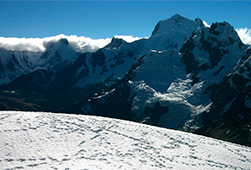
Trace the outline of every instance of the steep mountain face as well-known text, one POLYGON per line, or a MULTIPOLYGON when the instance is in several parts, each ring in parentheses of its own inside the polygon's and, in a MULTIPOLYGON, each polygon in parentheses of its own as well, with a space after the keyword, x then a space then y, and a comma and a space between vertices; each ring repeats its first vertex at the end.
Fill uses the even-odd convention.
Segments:
MULTIPOLYGON (((93 114, 139 121, 151 123, 157 125, 162 114, 167 113, 168 107, 161 103, 166 103, 165 101, 159 92, 166 92, 166 91, 173 81, 186 77, 186 73, 184 70, 184 66, 181 62, 181 57, 179 54, 179 49, 192 32, 201 30, 206 27, 203 25, 201 20, 197 19, 194 21, 176 15, 166 21, 161 21, 155 29, 152 36, 147 40, 142 40, 129 44, 125 44, 115 51, 109 51, 111 55, 108 55, 107 48, 99 50, 99 57, 108 58, 104 64, 103 64, 107 69, 106 73, 97 71, 98 69, 92 71, 91 76, 87 77, 80 83, 78 81, 77 85, 82 85, 86 82, 90 83, 94 77, 96 82, 102 80, 107 83, 107 90, 105 90, 92 99, 86 99, 76 105, 80 108, 75 110, 87 114, 93 114), (115 109, 118 104, 115 103, 121 103, 122 107, 127 106, 123 109, 115 109), (189 26, 185 31, 183 28, 187 23, 189 26), (113 65, 109 64, 115 60, 113 65), (174 26, 175 30, 170 28, 174 26), (107 75, 102 77, 101 75, 105 74, 107 75), (158 110, 153 113, 152 110, 158 110), (159 109, 152 109, 152 107, 157 108, 159 109), (160 31, 165 29, 168 31, 160 31), (177 23, 179 25, 175 27, 177 23)), ((173 123, 168 127, 179 128, 190 115, 188 114, 182 122, 173 123)), ((190 107, 182 101, 183 97, 177 97, 180 101, 179 105, 183 106, 187 113, 190 107)), ((161 126, 167 126, 164 120, 161 126)), ((169 121, 172 122, 178 115, 169 121)), ((91 58, 97 54, 93 53, 91 58)), ((90 66, 88 70, 93 70, 90 66)))
POLYGON ((250 106, 251 98, 251 86, 250 82, 251 76, 251 46, 245 52, 242 57, 237 63, 233 69, 230 74, 228 74, 220 84, 210 87, 212 91, 211 96, 214 102, 211 110, 209 110, 207 114, 203 112, 203 121, 204 127, 198 130, 197 133, 223 139, 230 141, 239 143, 251 146, 251 136, 250 132, 251 126, 251 104, 250 106), (214 118, 218 116, 218 120, 214 118), (211 114, 211 117, 206 116, 211 114))
POLYGON ((247 48, 241 41, 236 32, 232 26, 226 22, 221 23, 216 23, 212 24, 210 28, 206 28, 199 32, 193 32, 180 51, 182 55, 182 60, 185 64, 187 73, 192 73, 194 77, 197 77, 197 79, 207 79, 207 85, 214 83, 218 84, 222 80, 224 76, 229 73, 239 59, 247 48))
POLYGON ((61 40, 49 42, 45 44, 45 48, 46 48, 45 52, 41 52, 19 51, 12 51, 1 48, 0 51, 0 84, 6 84, 10 82, 16 78, 25 74, 28 74, 39 69, 48 70, 59 70, 64 67, 77 58, 79 54, 72 49, 69 45, 67 39, 59 39, 61 40))
POLYGON ((106 82, 117 82, 117 78, 123 78, 128 71, 139 58, 146 54, 151 53, 151 50, 170 50, 170 49, 178 51, 184 42, 189 36, 193 30, 199 30, 205 27, 201 20, 197 19, 194 21, 182 17, 177 14, 169 19, 160 22, 158 28, 158 32, 155 27, 155 32, 149 39, 142 39, 138 41, 131 43, 127 43, 122 40, 114 38, 111 43, 104 48, 89 56, 86 58, 89 58, 86 64, 90 73, 89 77, 81 79, 77 82, 75 86, 82 87, 87 83, 106 82), (183 28, 183 26, 187 24, 189 25, 185 31, 183 28), (170 27, 174 27, 176 31, 172 31, 170 27), (180 25, 176 27, 177 23, 177 21, 180 25), (168 24, 162 24, 166 22, 168 24), (161 31, 165 29, 167 31, 161 31), (100 63, 95 63, 98 61, 100 63))
POLYGON ((69 43, 67 39, 61 39, 55 42, 48 42, 45 46, 46 49, 42 56, 39 58, 43 61, 42 62, 46 68, 50 68, 54 67, 54 69, 57 69, 57 67, 61 68, 61 65, 64 65, 65 62, 70 62, 74 61, 78 57, 77 52, 75 52, 70 46, 69 48, 69 43))
MULTIPOLYGON (((199 30, 205 27, 200 19, 196 19, 195 21, 190 20, 179 15, 175 15, 169 19, 160 22, 153 32, 153 35, 148 39, 143 39, 132 43, 128 43, 121 39, 113 38, 110 44, 94 53, 86 53, 85 61, 81 64, 77 64, 81 59, 76 58, 81 54, 77 54, 68 46, 68 42, 66 39, 62 39, 57 42, 52 42, 45 45, 46 50, 39 58, 40 63, 39 66, 43 69, 47 69, 56 70, 68 64, 69 61, 75 61, 75 71, 71 73, 71 77, 76 77, 77 82, 72 82, 71 86, 82 87, 88 84, 90 84, 107 81, 111 82, 123 77, 137 59, 153 50, 169 50, 171 49, 179 51, 184 42, 194 30, 199 30), (186 29, 183 28, 186 24, 186 29)), ((67 67, 72 67, 71 64, 67 67)), ((80 58, 84 58, 81 55, 80 58)), ((34 71, 34 69, 28 72, 34 71)))
MULTIPOLYGON (((5 99, 9 97, 11 100, 19 94, 20 100, 38 105, 39 110, 52 111, 56 112, 61 111, 72 113, 91 114, 130 120, 168 128, 194 132, 229 140, 230 138, 224 137, 223 131, 213 127, 219 127, 218 125, 227 124, 226 127, 240 118, 243 120, 233 124, 247 130, 236 132, 230 135, 240 134, 244 141, 234 139, 230 141, 250 145, 246 134, 251 132, 246 129, 250 129, 250 47, 243 44, 232 26, 226 22, 216 23, 207 28, 200 19, 191 20, 178 15, 174 16, 157 24, 150 38, 128 43, 121 39, 113 38, 110 44, 95 52, 79 53, 70 48, 66 39, 47 44, 45 52, 38 57, 39 64, 33 64, 34 68, 16 75, 17 78, 0 88, 4 90, 18 91, 15 95, 4 91, 5 99), (26 100, 26 95, 32 95, 33 93, 42 95, 42 102, 32 99, 26 100), (48 109, 44 101, 51 101, 55 106, 48 109), (59 101, 55 96, 61 96, 59 101), (240 107, 242 111, 237 113, 240 107)), ((0 62, 0 75, 4 75, 6 66, 0 62)), ((0 104, 6 105, 0 98, 0 104)), ((14 59, 11 63, 15 63, 14 59)), ((12 69, 17 71, 20 69, 12 69)))
MULTIPOLYGON (((210 115, 209 112, 215 101, 211 94, 214 92, 210 87, 220 84, 231 71, 236 63, 241 57, 247 46, 243 45, 237 34, 234 30, 232 26, 225 22, 223 23, 215 23, 209 28, 204 27, 194 30, 180 49, 169 47, 168 49, 160 51, 156 50, 152 50, 148 53, 142 56, 120 81, 117 86, 113 86, 109 91, 96 96, 93 105, 93 99, 86 100, 82 105, 83 110, 89 109, 88 113, 100 114, 105 116, 109 113, 113 113, 110 103, 118 101, 122 101, 131 109, 125 113, 119 110, 112 116, 117 118, 126 117, 125 114, 136 116, 129 119, 164 127, 189 131, 193 131, 203 126, 205 122, 201 116, 212 117, 211 121, 219 116, 215 114, 210 115), (94 109, 98 100, 100 110, 94 109)), ((154 30, 153 36, 157 35, 154 30)))
POLYGON ((170 18, 165 20, 160 21, 155 27, 154 31, 152 32, 152 36, 150 37, 148 43, 145 45, 151 50, 156 50, 158 51, 170 49, 179 50, 184 43, 193 31, 198 31, 206 27, 200 19, 191 20, 176 14, 170 18))
POLYGON ((0 84, 4 84, 8 83, 15 78, 19 76, 30 72, 33 71, 39 67, 40 63, 38 61, 40 56, 41 56, 41 52, 18 51, 12 51, 1 48, 0 49, 0 84), (38 63, 39 63, 39 64, 35 64, 38 63))

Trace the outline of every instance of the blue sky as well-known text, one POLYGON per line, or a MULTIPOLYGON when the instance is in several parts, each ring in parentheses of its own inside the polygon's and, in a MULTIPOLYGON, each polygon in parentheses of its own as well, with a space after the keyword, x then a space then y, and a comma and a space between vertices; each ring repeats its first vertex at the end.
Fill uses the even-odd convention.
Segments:
POLYGON ((200 18, 208 23, 226 21, 228 22, 236 28, 251 28, 251 1, 179 1, 124 1, 120 2, 114 1, 65 1, 61 2, 55 1, 46 2, 36 1, 31 1, 27 2, 19 1, 15 2, 11 1, 0 1, 0 37, 46 37, 60 34, 90 37, 95 39, 100 38, 109 38, 115 35, 131 35, 137 37, 149 37, 155 26, 159 20, 166 19, 177 13, 191 19, 200 18))

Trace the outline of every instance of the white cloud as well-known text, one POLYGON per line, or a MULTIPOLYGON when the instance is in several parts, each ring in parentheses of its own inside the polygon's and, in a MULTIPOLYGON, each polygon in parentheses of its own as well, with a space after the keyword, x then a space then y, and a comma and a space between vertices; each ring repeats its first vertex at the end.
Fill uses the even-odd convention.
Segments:
POLYGON ((244 44, 246 44, 251 45, 251 29, 245 28, 237 28, 236 30, 240 38, 244 44))
POLYGON ((106 45, 111 42, 111 38, 101 39, 93 39, 86 37, 80 36, 82 37, 78 37, 75 35, 71 35, 69 36, 61 34, 59 35, 50 37, 42 38, 17 38, 11 37, 13 38, 0 37, 0 47, 10 50, 17 50, 40 51, 44 51, 45 49, 44 45, 49 42, 53 41, 57 41, 62 38, 66 38, 69 42, 69 45, 74 49, 78 51, 86 52, 87 51, 94 51, 105 46, 106 45))
MULTIPOLYGON (((52 41, 57 41, 62 38, 66 38, 68 41, 70 46, 77 51, 85 52, 87 51, 91 52, 96 50, 105 46, 109 43, 111 42, 111 38, 99 39, 92 39, 88 37, 72 35, 69 36, 61 34, 60 35, 43 38, 17 38, 13 37, 9 38, 4 37, 0 37, 0 47, 10 50, 17 50, 24 51, 22 50, 34 51, 34 52, 38 51, 42 51, 46 50, 44 45, 52 41)), ((142 38, 129 36, 121 35, 116 35, 115 37, 124 39, 124 40, 128 42, 132 42, 142 38)))
POLYGON ((96 50, 105 46, 109 43, 111 42, 111 38, 101 39, 92 39, 88 37, 81 36, 79 37, 75 35, 68 36, 61 34, 55 37, 59 38, 57 39, 66 38, 68 41, 70 46, 77 51, 85 52, 87 51, 91 52, 96 50))
POLYGON ((43 43, 43 39, 37 38, 10 38, 0 37, 0 47, 10 50, 21 50, 38 51, 43 51, 44 49, 43 43))
POLYGON ((210 25, 205 21, 203 21, 203 23, 206 27, 210 27, 210 25))

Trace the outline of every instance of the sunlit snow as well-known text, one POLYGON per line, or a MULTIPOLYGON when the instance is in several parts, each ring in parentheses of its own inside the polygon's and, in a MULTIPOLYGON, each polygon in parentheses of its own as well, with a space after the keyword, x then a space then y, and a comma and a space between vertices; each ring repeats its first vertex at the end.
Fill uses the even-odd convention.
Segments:
POLYGON ((145 125, 131 122, 106 118, 91 116, 59 114, 35 112, 8 112, 4 111, 0 113, 0 165, 1 169, 102 169, 137 169, 201 169, 205 170, 220 169, 249 169, 251 166, 251 148, 197 135, 145 125))

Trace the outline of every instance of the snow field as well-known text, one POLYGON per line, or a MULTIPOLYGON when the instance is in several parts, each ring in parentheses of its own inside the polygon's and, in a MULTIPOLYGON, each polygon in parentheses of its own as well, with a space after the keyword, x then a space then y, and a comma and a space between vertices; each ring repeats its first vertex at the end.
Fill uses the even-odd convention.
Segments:
POLYGON ((194 169, 247 169, 251 168, 251 148, 214 139, 188 133, 160 128, 131 122, 107 118, 92 116, 61 114, 34 112, 12 112, 2 111, 0 114, 0 165, 1 169, 91 169, 194 169))

